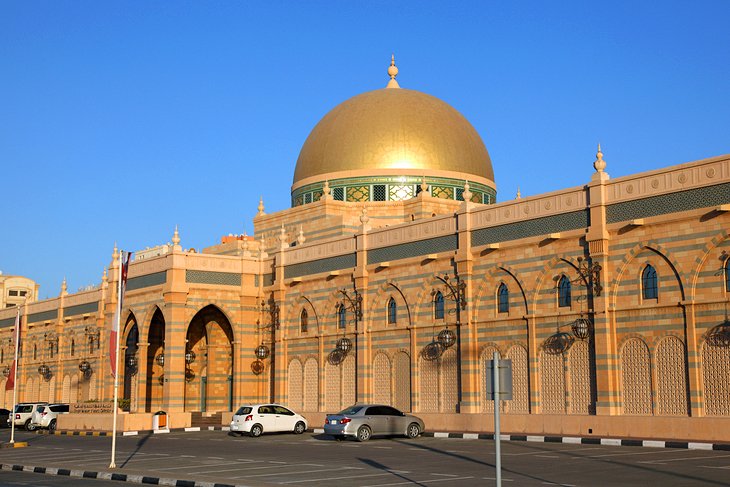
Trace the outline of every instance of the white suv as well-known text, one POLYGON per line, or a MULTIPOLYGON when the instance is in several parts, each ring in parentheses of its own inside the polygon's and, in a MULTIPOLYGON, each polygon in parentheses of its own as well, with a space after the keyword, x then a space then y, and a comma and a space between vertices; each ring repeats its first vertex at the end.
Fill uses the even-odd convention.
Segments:
POLYGON ((36 428, 46 428, 51 431, 55 431, 57 423, 57 416, 60 414, 68 414, 70 409, 69 404, 51 404, 49 405, 38 405, 34 411, 27 429, 33 430, 36 428))
POLYGON ((12 421, 14 421, 16 427, 22 426, 27 430, 32 431, 36 428, 31 425, 31 415, 39 406, 48 404, 44 402, 42 403, 17 403, 11 417, 15 419, 8 419, 8 426, 10 426, 12 421))

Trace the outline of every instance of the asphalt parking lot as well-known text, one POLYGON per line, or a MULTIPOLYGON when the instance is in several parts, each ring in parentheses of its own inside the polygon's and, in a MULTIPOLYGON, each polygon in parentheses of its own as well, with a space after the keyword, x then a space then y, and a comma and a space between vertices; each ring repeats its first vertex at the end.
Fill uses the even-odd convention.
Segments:
MULTIPOLYGON (((434 438, 407 439, 403 438, 375 439, 365 443, 350 441, 338 442, 323 434, 285 435, 265 435, 259 438, 233 436, 223 431, 200 431, 117 438, 117 472, 132 476, 152 476, 163 479, 255 486, 289 485, 314 486, 329 484, 348 487, 423 486, 476 486, 495 485, 494 442, 489 440, 434 438)), ((698 450, 505 441, 502 445, 503 485, 625 486, 659 484, 663 486, 730 486, 730 451, 698 450)), ((29 442, 27 448, 0 450, 0 464, 64 468, 80 472, 109 472, 111 438, 36 435, 22 432, 15 439, 29 442)), ((0 483, 7 478, 8 472, 0 471, 0 483)))

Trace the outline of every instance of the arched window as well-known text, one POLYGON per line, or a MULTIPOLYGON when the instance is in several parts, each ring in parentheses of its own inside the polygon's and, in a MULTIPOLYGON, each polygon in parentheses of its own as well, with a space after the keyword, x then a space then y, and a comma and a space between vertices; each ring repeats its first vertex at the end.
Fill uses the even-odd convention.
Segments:
POLYGON ((75 355, 75 343, 74 339, 71 340, 70 349, 70 355, 73 356, 75 355))
POLYGON ((725 288, 726 292, 730 292, 730 258, 726 258, 725 261, 724 269, 725 283, 725 288))
POLYGON ((94 351, 94 340, 93 336, 89 336, 88 339, 88 349, 90 354, 92 354, 94 351))
POLYGON ((652 265, 647 265, 644 269, 642 273, 642 285, 643 299, 658 299, 658 290, 657 275, 655 270, 652 265))
POLYGON ((508 313, 509 309, 509 291, 507 286, 503 283, 501 283, 498 289, 497 297, 498 303, 498 313, 508 313))
POLYGON ((434 302, 433 300, 434 308, 434 319, 444 319, 445 314, 444 311, 444 298, 441 292, 438 290, 434 296, 434 302))
POLYGON ((394 298, 391 297, 388 302, 387 308, 388 324, 395 324, 397 321, 397 306, 394 298))
POLYGON ((50 342, 49 345, 49 354, 51 359, 54 358, 54 346, 53 342, 50 342))
POLYGON ((347 320, 346 317, 346 310, 345 306, 341 304, 338 309, 338 328, 341 329, 345 329, 347 320))
POLYGON ((302 309, 300 317, 300 332, 303 333, 307 333, 308 329, 308 314, 306 310, 307 309, 302 309))
POLYGON ((558 285, 558 303, 559 307, 571 307, 571 284, 568 278, 564 274, 560 279, 558 285))

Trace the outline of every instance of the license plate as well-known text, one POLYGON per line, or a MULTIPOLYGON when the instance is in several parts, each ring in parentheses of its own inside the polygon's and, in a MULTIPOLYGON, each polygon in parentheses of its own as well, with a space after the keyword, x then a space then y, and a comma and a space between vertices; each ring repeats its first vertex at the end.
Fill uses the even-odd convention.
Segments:
POLYGON ((337 424, 338 424, 338 420, 330 420, 330 424, 334 425, 337 424))

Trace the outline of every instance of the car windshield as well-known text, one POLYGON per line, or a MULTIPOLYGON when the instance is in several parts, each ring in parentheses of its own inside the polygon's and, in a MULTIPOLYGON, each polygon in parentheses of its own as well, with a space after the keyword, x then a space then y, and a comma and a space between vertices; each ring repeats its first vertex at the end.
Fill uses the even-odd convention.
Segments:
POLYGON ((248 406, 243 406, 245 407, 241 407, 236 411, 235 415, 246 415, 251 413, 252 409, 252 408, 248 406))
POLYGON ((356 414, 363 409, 364 406, 356 405, 347 408, 343 410, 338 413, 340 415, 354 415, 356 414))

